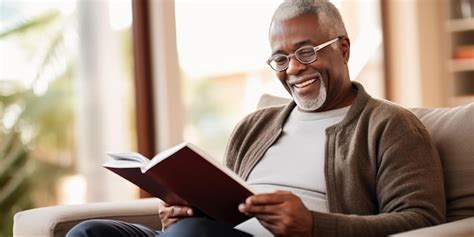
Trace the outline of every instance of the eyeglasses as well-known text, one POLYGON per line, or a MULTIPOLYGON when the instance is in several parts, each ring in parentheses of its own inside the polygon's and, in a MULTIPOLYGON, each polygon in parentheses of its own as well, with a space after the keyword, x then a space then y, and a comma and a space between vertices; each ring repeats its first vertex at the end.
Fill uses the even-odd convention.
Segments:
POLYGON ((317 52, 320 50, 342 38, 341 36, 337 38, 333 39, 321 44, 314 47, 312 46, 304 46, 298 49, 292 54, 287 55, 283 54, 276 54, 272 56, 267 60, 267 64, 274 70, 278 72, 285 71, 289 67, 290 57, 294 55, 299 62, 303 64, 309 64, 315 62, 318 58, 317 52))

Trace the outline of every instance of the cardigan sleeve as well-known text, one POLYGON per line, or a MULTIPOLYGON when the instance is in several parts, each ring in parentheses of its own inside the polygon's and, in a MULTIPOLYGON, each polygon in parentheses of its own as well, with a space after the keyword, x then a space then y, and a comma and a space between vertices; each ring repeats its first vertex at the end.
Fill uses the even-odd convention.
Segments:
POLYGON ((426 130, 420 129, 410 129, 395 139, 393 143, 384 150, 379 158, 379 164, 376 176, 376 198, 379 208, 379 214, 373 215, 357 215, 334 213, 325 213, 313 212, 313 224, 314 236, 383 236, 442 223, 445 221, 445 210, 446 212, 444 185, 442 169, 438 154, 426 130))

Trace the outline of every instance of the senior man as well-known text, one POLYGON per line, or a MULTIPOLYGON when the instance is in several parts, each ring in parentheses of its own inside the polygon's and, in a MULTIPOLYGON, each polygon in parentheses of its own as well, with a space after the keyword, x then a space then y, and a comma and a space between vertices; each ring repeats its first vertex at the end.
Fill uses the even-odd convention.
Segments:
POLYGON ((204 218, 193 217, 193 210, 189 207, 175 206, 163 203, 160 209, 162 223, 166 231, 162 233, 134 224, 112 221, 91 221, 77 225, 68 236, 84 236, 85 230, 91 233, 112 233, 117 236, 154 235, 167 236, 382 236, 441 223, 445 220, 445 203, 443 177, 441 164, 429 135, 419 120, 409 111, 392 103, 371 98, 360 84, 350 80, 348 70, 350 50, 350 41, 338 10, 330 2, 321 0, 293 0, 282 3, 275 12, 271 22, 269 34, 272 55, 267 61, 286 90, 291 94, 293 101, 286 105, 259 110, 249 115, 238 124, 229 141, 225 157, 227 166, 246 180, 259 194, 250 197, 236 209, 254 218, 234 227, 226 226, 204 218))

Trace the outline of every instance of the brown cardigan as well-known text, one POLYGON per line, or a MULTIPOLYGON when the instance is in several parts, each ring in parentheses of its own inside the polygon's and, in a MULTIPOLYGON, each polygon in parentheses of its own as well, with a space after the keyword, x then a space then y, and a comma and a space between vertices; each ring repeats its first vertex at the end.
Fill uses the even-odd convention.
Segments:
MULTIPOLYGON (((313 236, 382 236, 441 223, 445 221, 445 197, 442 168, 436 149, 427 131, 419 120, 411 112, 392 103, 371 98, 359 83, 352 82, 358 92, 355 100, 343 121, 326 129, 325 172, 329 213, 313 212, 313 236)), ((227 166, 246 180, 252 170, 267 150, 280 136, 285 122, 295 105, 293 101, 287 105, 262 109, 250 114, 237 125, 228 144, 225 157, 227 166)))

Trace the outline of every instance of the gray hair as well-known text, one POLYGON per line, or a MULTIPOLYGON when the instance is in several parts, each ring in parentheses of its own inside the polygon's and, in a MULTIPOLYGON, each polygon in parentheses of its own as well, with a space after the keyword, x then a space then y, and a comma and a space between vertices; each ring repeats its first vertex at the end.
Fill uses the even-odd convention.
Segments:
POLYGON ((276 21, 282 21, 294 18, 299 16, 311 14, 318 16, 319 29, 318 30, 329 35, 331 37, 345 36, 347 33, 341 16, 338 10, 332 3, 327 0, 286 0, 278 6, 273 15, 272 20, 272 24, 276 21))

